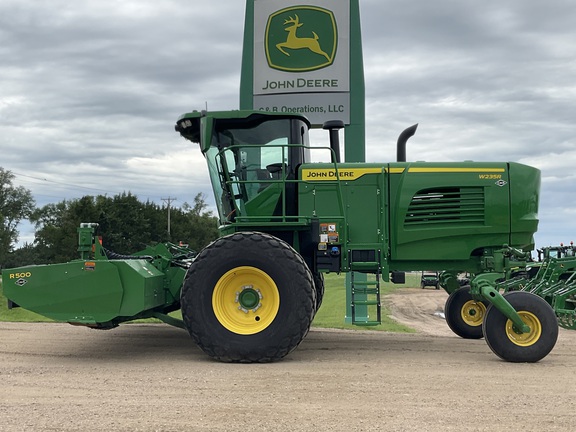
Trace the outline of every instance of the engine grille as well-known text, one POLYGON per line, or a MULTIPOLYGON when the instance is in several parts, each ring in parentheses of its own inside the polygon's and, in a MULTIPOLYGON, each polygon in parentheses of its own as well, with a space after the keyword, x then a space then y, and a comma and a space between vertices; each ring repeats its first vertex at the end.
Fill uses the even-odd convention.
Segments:
POLYGON ((465 225, 470 226, 483 226, 485 221, 485 206, 484 187, 465 187, 455 188, 443 188, 427 189, 420 191, 413 196, 409 206, 404 224, 405 228, 421 228, 435 226, 441 227, 465 225))

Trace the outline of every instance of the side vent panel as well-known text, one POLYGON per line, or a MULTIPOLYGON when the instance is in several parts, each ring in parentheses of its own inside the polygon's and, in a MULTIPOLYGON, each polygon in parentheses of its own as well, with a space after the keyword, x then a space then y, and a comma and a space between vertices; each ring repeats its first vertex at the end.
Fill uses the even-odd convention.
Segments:
POLYGON ((451 187, 445 188, 423 189, 413 196, 408 208, 404 224, 404 229, 440 228, 464 226, 485 226, 485 199, 483 187, 451 187))

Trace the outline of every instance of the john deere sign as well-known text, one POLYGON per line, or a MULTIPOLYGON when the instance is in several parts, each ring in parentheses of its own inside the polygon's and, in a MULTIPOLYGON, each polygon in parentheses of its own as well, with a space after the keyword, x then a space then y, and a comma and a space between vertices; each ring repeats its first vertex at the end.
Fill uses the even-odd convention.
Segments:
POLYGON ((310 6, 296 6, 282 9, 270 15, 266 26, 265 41, 266 58, 270 68, 291 72, 314 71, 332 65, 337 50, 338 40, 338 34, 336 21, 332 11, 318 7, 310 6))
MULTIPOLYGON (((295 112, 305 114, 315 126, 321 125, 328 120, 342 120, 346 125, 344 132, 345 139, 344 158, 346 162, 365 162, 365 96, 360 19, 359 0, 246 0, 246 9, 240 95, 240 108, 277 112, 295 112)), ((357 306, 355 310, 356 316, 365 316, 367 320, 367 306, 357 306)), ((351 322, 351 299, 347 296, 347 322, 351 322)), ((355 280, 366 281, 365 274, 355 274, 355 280)), ((347 274, 347 293, 351 292, 351 279, 347 274)))
MULTIPOLYGON (((247 25, 253 25, 250 53, 252 57, 252 107, 241 101, 242 107, 277 112, 293 112, 305 114, 316 126, 328 120, 340 119, 350 124, 350 16, 350 0, 317 0, 303 1, 253 0, 253 23, 249 22, 247 14, 247 25)), ((247 46, 248 40, 245 36, 242 94, 246 94, 247 46)))

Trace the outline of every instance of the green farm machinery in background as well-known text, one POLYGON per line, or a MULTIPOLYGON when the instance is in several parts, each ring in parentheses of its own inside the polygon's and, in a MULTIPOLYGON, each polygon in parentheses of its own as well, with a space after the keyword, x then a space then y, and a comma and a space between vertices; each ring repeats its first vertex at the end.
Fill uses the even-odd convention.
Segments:
POLYGON ((497 288, 503 292, 523 291, 538 295, 544 299, 552 306, 557 316, 559 325, 567 329, 576 330, 576 248, 572 243, 568 245, 562 245, 554 247, 547 247, 537 250, 538 262, 529 263, 525 270, 520 272, 516 276, 497 284, 497 288))
POLYGON ((331 145, 321 149, 308 144, 309 121, 299 114, 277 114, 252 111, 191 112, 178 119, 175 129, 185 138, 197 144, 206 159, 219 217, 222 236, 197 254, 175 245, 158 245, 128 258, 107 252, 99 243, 95 225, 83 224, 79 229, 79 260, 61 264, 10 269, 3 272, 4 293, 11 303, 58 320, 98 328, 111 328, 123 322, 145 317, 157 317, 168 323, 186 328, 196 343, 214 359, 236 362, 264 362, 280 359, 297 347, 308 331, 324 294, 324 273, 348 273, 346 321, 362 326, 379 325, 381 316, 380 281, 403 282, 405 271, 439 271, 439 283, 449 294, 445 308, 446 322, 455 333, 465 338, 484 338, 496 355, 512 362, 536 362, 553 349, 558 335, 558 316, 563 327, 574 328, 575 257, 566 248, 557 256, 545 255, 540 262, 531 261, 537 218, 540 172, 535 168, 512 162, 447 163, 405 162, 404 145, 416 128, 410 128, 399 138, 397 162, 382 163, 340 163, 338 135, 342 122, 326 122, 331 145), (311 162, 311 151, 325 153, 324 162, 311 162), (181 308, 182 321, 167 314, 181 308), (461 284, 463 274, 470 279, 470 284, 461 284))

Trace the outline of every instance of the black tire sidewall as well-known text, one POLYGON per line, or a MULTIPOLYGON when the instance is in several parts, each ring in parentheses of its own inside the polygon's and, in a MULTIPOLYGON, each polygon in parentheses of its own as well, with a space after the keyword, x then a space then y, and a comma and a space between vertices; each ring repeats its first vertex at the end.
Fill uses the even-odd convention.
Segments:
POLYGON ((483 330, 487 344, 495 354, 504 360, 512 362, 537 362, 546 356, 553 348, 557 340, 559 331, 557 319, 553 310, 545 300, 531 293, 522 291, 515 291, 503 295, 507 301, 518 311, 532 312, 539 320, 542 328, 541 336, 533 345, 526 347, 518 346, 509 339, 506 333, 506 324, 508 320, 502 313, 493 306, 488 309, 483 325, 483 330))
POLYGON ((462 307, 469 301, 473 299, 470 293, 470 286, 463 286, 449 296, 445 304, 445 319, 450 329, 457 335, 466 339, 479 339, 483 337, 482 326, 471 326, 464 321, 461 315, 462 307))
POLYGON ((270 235, 259 233, 237 233, 220 238, 202 251, 190 268, 183 287, 181 299, 183 320, 192 337, 203 350, 213 357, 225 361, 254 362, 271 361, 282 357, 292 350, 298 345, 309 329, 314 312, 315 293, 310 272, 299 254, 286 243, 270 235), (214 288, 221 277, 228 271, 241 266, 250 266, 265 272, 276 284, 280 298, 279 310, 270 325, 256 334, 242 335, 229 331, 219 321, 213 311, 212 298, 214 288))
POLYGON ((315 273, 314 276, 314 282, 316 298, 315 301, 315 312, 317 312, 321 306, 324 295, 325 290, 324 277, 322 273, 315 273))

